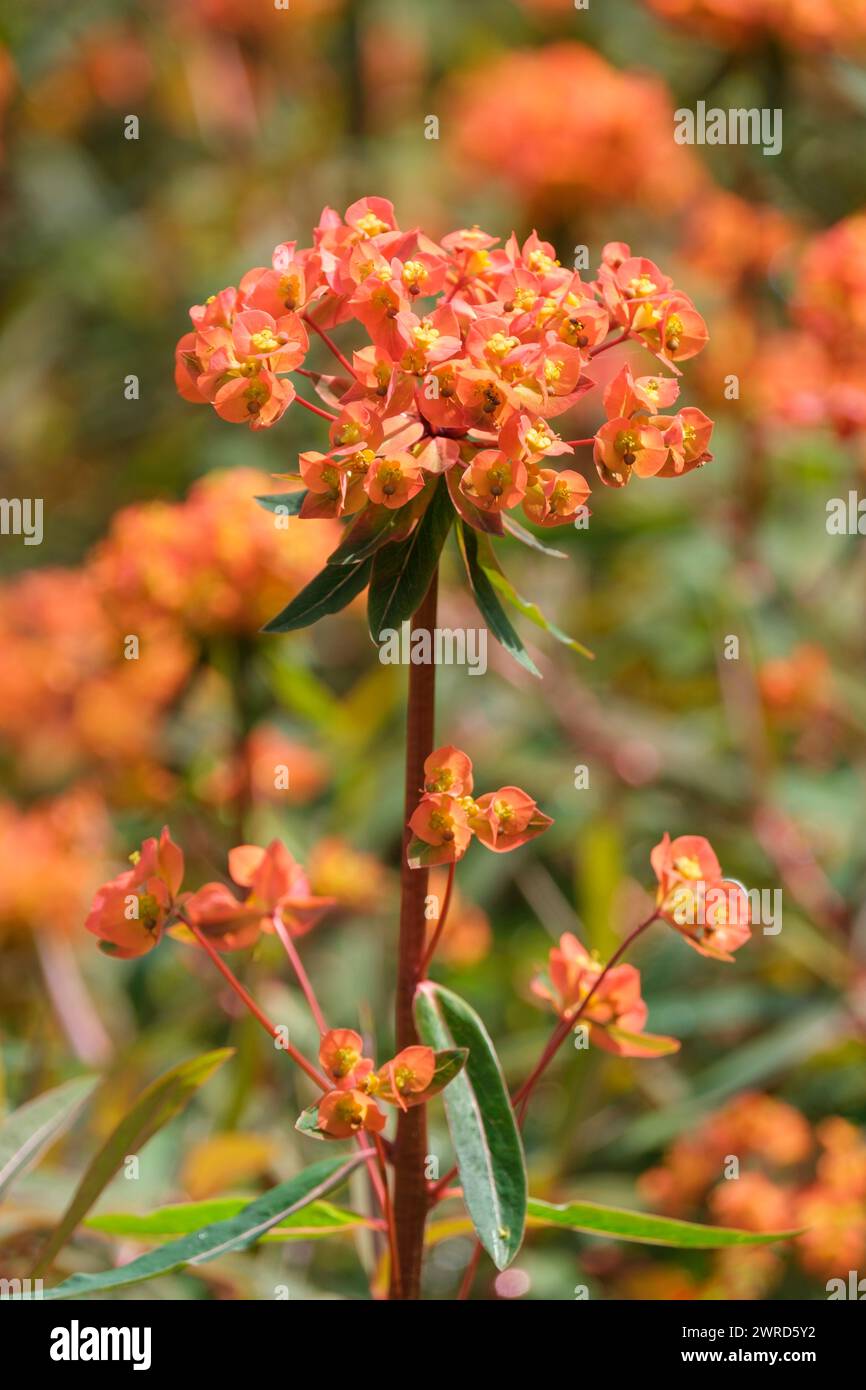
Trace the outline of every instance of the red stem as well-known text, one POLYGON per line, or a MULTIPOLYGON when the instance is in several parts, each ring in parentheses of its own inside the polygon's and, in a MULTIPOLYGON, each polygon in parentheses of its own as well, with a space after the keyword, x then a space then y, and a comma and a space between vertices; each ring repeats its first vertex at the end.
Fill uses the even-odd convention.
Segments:
POLYGON ((445 926, 450 905, 455 878, 456 862, 452 862, 449 866, 447 884, 442 908, 433 934, 419 970, 419 980, 425 979, 445 926))
POLYGON ((232 989, 256 1019, 275 1041, 279 1041, 281 1050, 285 1051, 322 1091, 331 1090, 331 1085, 299 1051, 289 1042, 284 1042, 282 1034, 257 1004, 224 961, 203 932, 190 919, 184 918, 184 922, 232 989))
POLYGON ((357 374, 351 364, 326 331, 322 328, 310 317, 306 315, 301 315, 304 322, 315 331, 327 346, 331 352, 353 379, 357 379, 357 374))
POLYGON ((590 350, 589 355, 592 358, 597 356, 606 351, 610 348, 626 341, 630 337, 629 330, 625 329, 620 336, 612 338, 590 350))
POLYGON ((568 445, 573 447, 594 445, 595 440, 593 436, 589 438, 577 439, 565 441, 568 445))
POLYGON ((276 912, 272 919, 275 930, 288 957, 300 986, 320 1033, 324 1034, 328 1029, 314 990, 305 970, 288 928, 276 912))
POLYGON ((318 416, 332 423, 340 418, 337 415, 325 410, 306 400, 296 393, 294 399, 299 404, 318 416))
MULTIPOLYGON (((423 763, 433 748, 435 701, 435 665, 431 663, 409 665, 406 746, 404 832, 401 854, 401 898, 395 1026, 397 1051, 418 1042, 413 1015, 413 1001, 424 957, 427 927, 425 909, 428 887, 428 870, 409 868, 407 854, 409 839, 408 822, 415 809, 424 780, 423 763)), ((397 1248, 401 1277, 399 1283, 392 1278, 391 1299, 419 1299, 425 1223, 428 1204, 427 1185, 424 1170, 427 1149, 426 1106, 418 1105, 399 1114, 394 1149, 394 1210, 397 1248)), ((428 592, 413 619, 412 628, 434 631, 437 605, 437 575, 435 571, 428 592)))
POLYGON ((391 1266, 391 1275, 392 1289, 401 1287, 399 1255, 397 1244, 393 1207, 389 1196, 385 1149, 380 1135, 373 1133, 372 1138, 376 1149, 381 1186, 381 1201, 383 1213, 386 1222, 391 1266))
POLYGON ((463 1301, 468 1300, 476 1273, 482 1248, 481 1243, 477 1240, 466 1268, 457 1297, 457 1301, 463 1301))

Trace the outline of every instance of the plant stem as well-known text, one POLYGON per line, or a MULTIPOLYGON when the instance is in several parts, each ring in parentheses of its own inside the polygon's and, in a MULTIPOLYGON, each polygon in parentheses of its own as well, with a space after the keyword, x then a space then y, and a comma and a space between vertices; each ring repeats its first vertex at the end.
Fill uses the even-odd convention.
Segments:
POLYGON ((323 1092, 331 1089, 330 1084, 300 1052, 291 1044, 284 1040, 279 1030, 262 1010, 234 974, 199 927, 187 918, 182 918, 184 922, 232 989, 250 1012, 275 1041, 279 1042, 281 1050, 285 1050, 292 1059, 323 1092))
MULTIPOLYGON (((404 829, 401 854, 401 898, 395 1028, 397 1051, 418 1042, 413 1015, 413 999, 424 961, 426 932, 425 904, 428 890, 428 870, 409 868, 407 857, 409 839, 408 822, 417 804, 423 785, 423 763, 433 748, 435 708, 435 665, 431 663, 409 665, 406 746, 404 829)), ((424 1232, 428 1201, 425 1174, 426 1145, 426 1106, 417 1105, 399 1114, 394 1153, 394 1211, 400 1279, 396 1280, 392 1270, 391 1299, 419 1299, 424 1232)), ((413 618, 412 629, 433 631, 436 623, 438 572, 434 572, 428 592, 413 618)))
POLYGON ((482 1249, 481 1242, 476 1240, 474 1247, 465 1271, 457 1297, 457 1301, 465 1301, 469 1298, 474 1281, 482 1249))
POLYGON ((401 1283, 400 1274, 399 1254, 397 1246, 393 1207, 389 1195, 386 1156, 383 1142, 380 1135, 374 1133, 372 1137, 376 1150, 380 1180, 380 1201, 387 1229, 388 1243, 391 1266, 391 1276, 392 1284, 399 1288, 401 1283))
POLYGON ((333 355, 348 372, 353 380, 357 378, 357 374, 349 361, 336 345, 331 337, 312 318, 306 314, 302 316, 304 322, 315 331, 327 346, 333 355))
POLYGON ((299 404, 322 418, 332 423, 339 418, 337 415, 323 409, 308 401, 296 393, 294 400, 299 404))
POLYGON ((626 341, 630 337, 629 330, 625 329, 621 335, 609 339, 597 346, 591 349, 589 353, 590 358, 594 358, 612 347, 620 344, 626 341))
POLYGON ((291 964, 300 987, 320 1033, 325 1034, 327 1028, 321 1008, 312 985, 307 975, 289 930, 277 912, 272 919, 275 930, 291 964))
POLYGON ((449 864, 447 884, 443 903, 436 926, 425 954, 419 972, 419 979, 425 979, 426 975, 444 930, 451 901, 455 877, 456 861, 449 864))

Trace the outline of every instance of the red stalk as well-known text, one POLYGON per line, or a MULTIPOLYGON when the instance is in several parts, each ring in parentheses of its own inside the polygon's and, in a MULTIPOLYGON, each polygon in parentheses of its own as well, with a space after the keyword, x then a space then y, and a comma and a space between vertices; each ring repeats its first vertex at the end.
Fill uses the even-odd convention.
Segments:
MULTIPOLYGON (((409 665, 406 749, 404 833, 401 856, 401 897, 395 1027, 397 1051, 418 1042, 413 1015, 414 992, 422 973, 426 934, 425 906, 428 889, 428 870, 409 868, 407 858, 409 838, 408 822, 416 807, 424 783, 423 763, 433 748, 435 704, 435 666, 431 663, 409 665)), ((419 1299, 425 1222, 428 1204, 425 1164, 427 1147, 426 1106, 417 1105, 399 1114, 394 1149, 394 1210, 399 1277, 392 1269, 390 1299, 419 1299)), ((437 610, 437 576, 435 572, 426 596, 412 620, 413 629, 434 630, 437 610)))

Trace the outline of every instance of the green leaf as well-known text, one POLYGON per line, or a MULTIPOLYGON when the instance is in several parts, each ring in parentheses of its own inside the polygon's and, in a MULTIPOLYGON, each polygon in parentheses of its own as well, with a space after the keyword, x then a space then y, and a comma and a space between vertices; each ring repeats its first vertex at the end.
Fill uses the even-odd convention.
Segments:
POLYGON ((535 603, 522 597, 503 573, 496 560, 489 541, 483 537, 480 546, 482 557, 480 561, 482 570, 494 588, 514 607, 537 626, 547 632, 564 645, 592 660, 595 656, 590 650, 564 632, 546 617, 535 603))
POLYGON ((297 1131, 319 1141, 334 1141, 338 1138, 318 1129, 318 1105, 314 1103, 304 1109, 298 1117, 294 1127, 297 1131))
MULTIPOLYGON (((239 1214, 248 1204, 247 1198, 225 1197, 203 1201, 167 1205, 147 1214, 127 1213, 108 1213, 88 1218, 83 1224, 88 1229, 120 1238, 144 1240, 193 1234, 210 1223, 229 1219, 239 1214)), ((372 1225, 368 1218, 326 1201, 312 1202, 281 1222, 262 1238, 262 1243, 270 1243, 321 1238, 372 1225)))
POLYGON ((288 493, 277 493, 255 496, 254 500, 266 510, 283 515, 293 516, 298 514, 307 495, 307 489, 301 489, 288 493))
POLYGON ((511 624, 503 609, 487 574, 478 561, 479 534, 463 522, 458 533, 458 540, 464 560, 471 589, 480 612, 492 634, 524 668, 540 679, 541 674, 527 653, 519 636, 511 624))
POLYGON ((442 1092, 464 1068, 469 1056, 468 1049, 464 1047, 458 1048, 447 1048, 436 1053, 434 1074, 430 1085, 422 1092, 412 1099, 412 1103, 423 1102, 442 1092))
POLYGON ((384 628, 396 629, 418 609, 426 594, 454 517, 445 480, 440 477, 433 484, 430 500, 419 523, 407 539, 384 547, 374 556, 368 603, 369 631, 377 643, 384 628))
POLYGON ((18 1174, 24 1172, 71 1124, 99 1081, 97 1077, 80 1077, 42 1094, 23 1105, 7 1117, 0 1128, 0 1197, 18 1174))
POLYGON ((328 565, 344 565, 357 563, 369 557, 394 537, 393 532, 405 524, 404 512, 409 508, 392 509, 368 503, 358 514, 348 526, 340 543, 327 559, 328 565))
POLYGON ((76 1274, 43 1293, 44 1300, 77 1299, 86 1295, 135 1284, 194 1265, 207 1262, 221 1255, 246 1249, 260 1240, 264 1234, 340 1184, 371 1151, 359 1151, 348 1158, 344 1155, 317 1163, 244 1207, 239 1213, 228 1219, 218 1221, 135 1259, 123 1266, 94 1274, 76 1274))
POLYGON ((715 1249, 739 1246, 764 1245, 791 1238, 800 1233, 795 1230, 776 1232, 754 1232, 706 1225, 586 1202, 575 1202, 557 1205, 530 1197, 528 1203, 528 1217, 531 1225, 552 1226, 639 1243, 665 1246, 683 1249, 715 1249))
POLYGON ((322 617, 338 612, 363 590, 369 581, 372 564, 371 558, 350 565, 340 566, 328 565, 297 595, 282 612, 264 626, 263 632, 288 632, 312 625, 322 617))
POLYGON ((414 1002, 416 1024, 423 1043, 436 1048, 468 1048, 467 1064, 444 1091, 444 1102, 467 1208, 477 1235, 498 1269, 505 1269, 516 1256, 522 1241, 526 1217, 527 1183, 523 1148, 501 1068, 488 1033, 478 1015, 454 993, 428 980, 418 986, 414 1002))
POLYGON ((551 558, 568 558, 566 552, 545 545, 540 539, 510 516, 506 515, 503 518, 503 526, 506 531, 527 546, 551 558))
POLYGON ((96 1201, 129 1154, 137 1153, 157 1131, 182 1111, 195 1093, 233 1053, 234 1049, 228 1048, 210 1052, 176 1065, 146 1088, 93 1157, 60 1221, 49 1237, 32 1272, 35 1277, 43 1273, 79 1223, 96 1201))

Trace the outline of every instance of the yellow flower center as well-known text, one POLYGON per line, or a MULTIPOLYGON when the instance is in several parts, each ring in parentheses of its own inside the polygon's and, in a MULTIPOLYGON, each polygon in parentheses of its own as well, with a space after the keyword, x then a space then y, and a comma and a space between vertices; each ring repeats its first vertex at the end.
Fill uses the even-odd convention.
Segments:
POLYGON ((383 221, 373 212, 369 212, 360 218, 357 224, 358 228, 365 237, 372 237, 385 232, 389 230, 388 224, 383 221))
POLYGON ((683 877, 692 880, 700 880, 702 877, 702 870, 698 858, 691 856, 681 856, 674 861, 674 867, 679 874, 683 877))
POLYGON ((424 318, 413 330, 413 338, 417 346, 425 350, 429 349, 440 336, 439 330, 435 328, 429 318, 424 318))
POLYGON ((353 1048, 342 1048, 337 1050, 331 1063, 331 1071, 333 1076, 337 1078, 343 1078, 351 1072, 360 1060, 360 1054, 353 1048))
POLYGON ((551 445, 553 441, 551 437, 543 426, 536 426, 529 430, 526 435, 526 444, 533 452, 544 453, 551 445))
POLYGON ((401 277, 404 284, 411 289, 416 289, 429 278, 429 273, 426 267, 419 261, 410 260, 405 263, 401 277))
POLYGON ((529 270, 541 274, 548 273, 560 263, 553 259, 540 249, 536 249, 529 254, 528 261, 529 270))
POLYGON ((274 351, 280 346, 280 342, 275 336, 271 329, 265 328, 253 334, 250 340, 251 345, 256 352, 261 353, 269 353, 274 351))
POLYGON ((644 274, 630 280, 627 287, 631 297, 640 298, 646 297, 656 292, 657 286, 648 275, 644 274))

